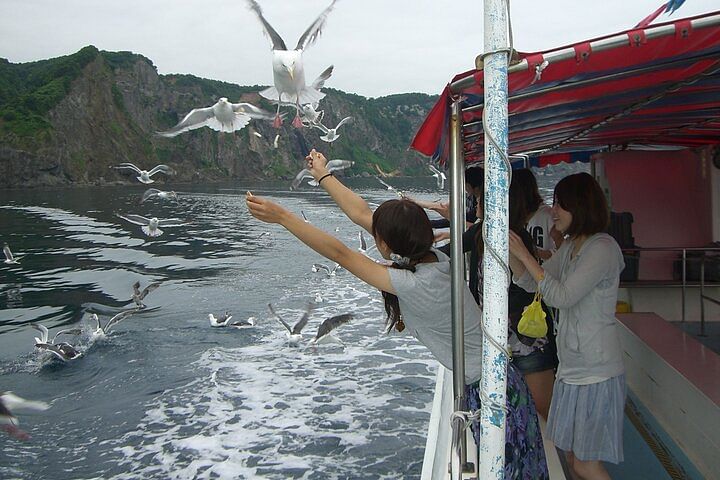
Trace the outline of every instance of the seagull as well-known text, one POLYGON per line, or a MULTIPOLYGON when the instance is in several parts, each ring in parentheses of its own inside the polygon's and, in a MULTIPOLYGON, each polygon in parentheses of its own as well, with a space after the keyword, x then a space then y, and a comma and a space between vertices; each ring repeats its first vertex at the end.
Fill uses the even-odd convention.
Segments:
POLYGON ((257 137, 259 138, 263 138, 262 134, 256 131, 251 132, 257 137))
POLYGON ((155 183, 150 177, 157 173, 163 173, 168 175, 172 175, 176 172, 166 165, 158 165, 153 168, 149 171, 143 170, 131 163, 121 163, 120 165, 110 168, 119 169, 129 169, 134 171, 140 175, 136 178, 142 183, 146 184, 155 183))
MULTIPOLYGON (((335 159, 327 162, 326 167, 329 173, 349 168, 353 166, 355 162, 347 160, 335 159)), ((304 178, 311 178, 312 180, 308 183, 313 186, 317 186, 319 184, 313 179, 312 175, 308 169, 303 169, 295 177, 291 184, 291 190, 295 190, 301 183, 304 178)))
POLYGON ((328 128, 321 123, 314 124, 314 126, 326 134, 319 138, 329 143, 333 142, 339 138, 339 134, 337 134, 337 130, 344 124, 353 122, 353 117, 349 116, 344 118, 337 124, 335 128, 328 128))
POLYGON ((28 410, 43 411, 48 409, 49 405, 45 402, 28 400, 18 396, 10 391, 0 392, 0 426, 9 434, 21 440, 26 440, 30 438, 29 434, 18 428, 19 421, 12 411, 19 410, 28 410))
POLYGON ((140 292, 140 282, 138 281, 132 285, 133 291, 132 299, 137 306, 137 310, 146 308, 146 305, 142 301, 147 295, 156 289, 160 286, 160 282, 151 283, 140 292))
POLYGON ((292 327, 279 315, 275 311, 272 305, 269 302, 268 306, 271 313, 277 318, 287 331, 288 341, 292 344, 296 344, 302 340, 302 331, 309 321, 309 314, 312 308, 312 304, 308 304, 300 320, 292 327))
POLYGON ((349 322, 353 318, 353 314, 342 314, 325 319, 319 326, 317 332, 314 338, 310 340, 310 344, 315 345, 322 343, 343 343, 338 339, 330 334, 334 329, 341 325, 349 322))
POLYGON ((375 246, 377 245, 372 245, 372 246, 368 248, 364 235, 362 230, 360 230, 358 235, 360 244, 360 247, 358 247, 358 251, 364 255, 369 256, 368 252, 378 247, 375 246))
POLYGON ((301 214, 303 219, 305 223, 311 223, 304 213, 305 212, 301 210, 301 214))
POLYGON ((324 115, 324 111, 316 110, 319 108, 319 104, 317 103, 315 104, 306 104, 302 106, 303 116, 303 123, 307 126, 315 126, 320 123, 324 115))
POLYGON ((178 227, 187 225, 187 223, 183 223, 181 219, 173 218, 160 220, 157 217, 147 218, 143 216, 134 214, 125 214, 127 215, 116 214, 116 216, 136 225, 140 225, 143 232, 150 237, 157 237, 165 233, 158 227, 178 227))
POLYGON ((329 276, 335 276, 338 269, 342 269, 344 267, 341 267, 337 262, 335 265, 332 269, 328 266, 324 264, 323 264, 316 263, 312 265, 312 271, 315 272, 319 272, 320 270, 324 270, 327 274, 329 276))
POLYGON ((7 243, 5 243, 3 248, 4 256, 5 254, 5 259, 4 263, 7 264, 19 264, 18 260, 23 257, 14 257, 7 243))
POLYGON ((278 148, 278 143, 280 138, 280 134, 276 134, 276 135, 273 142, 273 148, 276 149, 278 148))
POLYGON ((438 186, 440 190, 444 189, 444 185, 446 178, 445 173, 437 169, 434 165, 430 164, 428 166, 431 171, 433 174, 432 176, 436 178, 438 186))
POLYGON ((125 310, 117 314, 108 320, 104 326, 102 326, 98 315, 94 313, 91 315, 91 319, 95 322, 96 326, 96 330, 93 332, 93 336, 98 337, 105 337, 110 331, 112 327, 124 319, 133 314, 138 312, 140 308, 131 309, 125 310))
POLYGON ((319 292, 315 294, 315 298, 314 299, 315 303, 322 303, 324 300, 320 293, 319 292))
POLYGON ((52 341, 48 341, 48 337, 49 333, 47 328, 40 324, 32 324, 31 327, 41 332, 41 338, 35 337, 35 347, 41 350, 49 351, 59 358, 64 361, 73 360, 82 356, 82 353, 69 343, 65 342, 56 343, 57 338, 62 335, 79 335, 83 332, 79 329, 66 329, 58 331, 53 338, 52 341))
POLYGON ((177 193, 173 191, 163 191, 154 188, 150 188, 143 193, 140 203, 143 203, 149 199, 156 197, 162 200, 166 200, 171 199, 178 203, 179 203, 177 193))
POLYGON ((325 24, 328 15, 335 5, 335 0, 328 6, 301 36, 294 50, 288 50, 284 41, 264 17, 260 5, 254 0, 247 0, 249 7, 257 16, 263 27, 265 34, 271 39, 273 57, 272 61, 274 82, 274 86, 260 92, 260 96, 279 103, 273 126, 278 129, 282 123, 279 113, 282 102, 295 104, 297 114, 292 125, 299 129, 302 125, 300 116, 301 104, 317 104, 326 95, 319 91, 332 73, 332 66, 325 70, 310 86, 306 86, 302 57, 303 51, 318 38, 325 24))
POLYGON ((232 319, 232 315, 230 315, 227 311, 217 319, 212 313, 208 314, 209 319, 211 327, 224 327, 228 326, 231 319, 232 319))
POLYGON ((382 180, 382 179, 376 176, 375 178, 383 185, 389 190, 395 192, 395 193, 399 198, 403 198, 403 193, 382 180))
POLYGON ((155 133, 160 136, 173 137, 185 132, 206 126, 215 131, 230 133, 243 129, 252 119, 267 120, 274 120, 274 115, 249 103, 230 103, 226 97, 221 97, 213 106, 193 109, 177 124, 169 130, 155 133))

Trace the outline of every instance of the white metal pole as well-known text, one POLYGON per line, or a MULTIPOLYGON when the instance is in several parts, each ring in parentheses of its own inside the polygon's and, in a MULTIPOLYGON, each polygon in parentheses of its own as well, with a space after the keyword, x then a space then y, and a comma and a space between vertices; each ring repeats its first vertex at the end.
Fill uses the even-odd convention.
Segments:
MULTIPOLYGON (((508 53, 502 50, 508 48, 507 7, 504 0, 484 0, 484 36, 485 52, 497 52, 487 54, 484 59, 484 99, 486 124, 484 145, 485 161, 485 188, 484 219, 487 234, 483 258, 483 317, 484 331, 502 345, 507 344, 507 300, 508 280, 506 272, 508 252, 508 170, 501 152, 497 151, 488 137, 492 136, 499 147, 507 154, 508 139, 507 96, 508 53), (490 253, 489 248, 493 249, 505 263, 505 267, 490 253)), ((496 406, 483 401, 481 412, 481 444, 479 448, 479 479, 503 479, 505 458, 505 412, 496 405, 505 406, 506 389, 507 357, 484 337, 483 343, 481 388, 496 406)))

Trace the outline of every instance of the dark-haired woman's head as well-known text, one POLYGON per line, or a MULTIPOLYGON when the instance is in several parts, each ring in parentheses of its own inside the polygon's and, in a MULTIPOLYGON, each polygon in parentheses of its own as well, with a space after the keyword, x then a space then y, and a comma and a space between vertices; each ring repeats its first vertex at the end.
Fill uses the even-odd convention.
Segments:
MULTIPOLYGON (((375 239, 378 250, 384 258, 393 260, 393 267, 415 271, 415 265, 427 255, 433 245, 434 237, 432 227, 424 209, 413 202, 408 200, 401 199, 386 201, 377 208, 373 214, 372 225, 372 234, 375 239)), ((383 291, 384 302, 387 315, 386 327, 388 332, 395 328, 401 332, 404 328, 398 298, 393 294, 383 291)))
POLYGON ((511 190, 514 184, 518 190, 518 195, 522 195, 523 199, 523 203, 527 206, 529 214, 534 214, 543 202, 541 195, 540 195, 536 179, 532 171, 526 168, 513 170, 512 175, 511 190))
POLYGON ((587 173, 578 173, 564 178, 557 183, 554 192, 553 217, 556 229, 572 237, 592 235, 606 230, 609 223, 609 211, 605 196, 600 186, 594 178, 587 173))

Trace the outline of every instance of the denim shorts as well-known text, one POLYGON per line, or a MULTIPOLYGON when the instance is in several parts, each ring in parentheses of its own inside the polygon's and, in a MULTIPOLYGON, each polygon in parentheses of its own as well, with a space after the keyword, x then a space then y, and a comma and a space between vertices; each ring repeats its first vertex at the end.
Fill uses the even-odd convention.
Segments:
POLYGON ((542 348, 524 356, 512 356, 512 362, 523 374, 527 374, 550 370, 557 368, 558 364, 558 361, 556 349, 554 342, 550 342, 542 348))

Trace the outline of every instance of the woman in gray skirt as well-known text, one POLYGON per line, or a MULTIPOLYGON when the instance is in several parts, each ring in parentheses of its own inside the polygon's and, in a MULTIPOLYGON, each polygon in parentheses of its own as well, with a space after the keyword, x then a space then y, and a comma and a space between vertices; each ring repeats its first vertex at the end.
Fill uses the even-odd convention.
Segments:
POLYGON ((547 304, 559 310, 556 338, 559 362, 548 419, 548 435, 557 447, 565 451, 569 463, 577 475, 584 479, 610 479, 601 461, 618 463, 623 460, 622 431, 625 396, 625 376, 615 311, 620 272, 625 267, 621 251, 615 240, 605 232, 609 221, 607 202, 600 186, 587 172, 564 177, 555 187, 552 214, 555 228, 566 236, 566 240, 554 255, 541 266, 528 251, 519 236, 510 232, 510 262, 515 283, 529 291, 539 290, 547 304))

